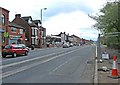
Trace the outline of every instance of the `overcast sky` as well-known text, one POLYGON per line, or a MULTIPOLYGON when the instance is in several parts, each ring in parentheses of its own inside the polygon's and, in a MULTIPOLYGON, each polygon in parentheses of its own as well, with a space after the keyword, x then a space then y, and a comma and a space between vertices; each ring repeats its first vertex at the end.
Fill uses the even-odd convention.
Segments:
POLYGON ((89 18, 88 15, 89 14, 94 14, 99 13, 100 8, 102 8, 106 1, 107 0, 0 0, 0 6, 9 10, 10 11, 9 16, 10 21, 14 20, 15 14, 21 14, 22 18, 24 16, 32 16, 32 19, 40 19, 40 9, 47 8, 47 10, 43 10, 43 27, 45 27, 47 31, 47 35, 51 35, 51 34, 55 35, 60 33, 61 32, 66 32, 67 34, 69 33, 70 35, 74 34, 78 36, 79 37, 87 39, 97 40, 98 32, 97 30, 96 30, 92 27, 95 22, 95 21, 89 18))

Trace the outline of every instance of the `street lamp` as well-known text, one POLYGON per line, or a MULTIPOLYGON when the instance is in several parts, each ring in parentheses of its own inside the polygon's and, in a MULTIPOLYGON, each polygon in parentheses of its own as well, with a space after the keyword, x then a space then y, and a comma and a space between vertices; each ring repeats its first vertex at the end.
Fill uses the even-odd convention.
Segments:
POLYGON ((42 12, 43 10, 47 10, 47 8, 43 8, 42 10, 41 8, 41 27, 42 25, 42 12))

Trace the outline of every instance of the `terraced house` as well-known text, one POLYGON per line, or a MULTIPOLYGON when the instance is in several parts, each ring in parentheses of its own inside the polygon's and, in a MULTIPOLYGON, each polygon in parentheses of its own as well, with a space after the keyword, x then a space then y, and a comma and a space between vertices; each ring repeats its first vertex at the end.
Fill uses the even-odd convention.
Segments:
POLYGON ((9 35, 8 31, 9 17, 9 10, 8 10, 4 8, 0 7, 0 27, 1 33, 2 37, 1 35, 2 39, 1 42, 2 40, 2 45, 4 45, 8 44, 9 35))
POLYGON ((44 36, 45 38, 46 36, 46 30, 44 27, 45 30, 41 30, 44 28, 42 26, 41 28, 41 22, 38 20, 32 20, 32 17, 30 16, 21 17, 21 14, 17 14, 16 13, 15 18, 12 22, 17 24, 25 28, 26 32, 25 30, 25 37, 26 37, 25 41, 26 39, 25 44, 29 47, 33 45, 36 47, 41 47, 46 46, 45 43, 46 43, 44 39, 44 41, 42 40, 44 36))
POLYGON ((34 45, 36 47, 46 47, 46 28, 42 27, 41 25, 41 21, 39 20, 32 20, 32 17, 31 16, 21 17, 21 14, 16 14, 15 17, 12 22, 9 22, 9 10, 8 10, 4 8, 0 7, 0 34, 1 42, 0 44, 4 46, 5 45, 14 43, 18 44, 19 43, 27 44, 25 45, 31 47, 31 45, 34 45))
POLYGON ((16 44, 20 43, 24 43, 25 45, 25 28, 21 26, 14 23, 9 22, 9 11, 7 9, 0 7, 0 15, 1 13, 0 17, 1 15, 0 20, 0 30, 1 36, 1 40, 0 44, 1 42, 3 46, 9 44, 16 43, 16 44))
POLYGON ((23 44, 24 43, 25 45, 25 28, 12 22, 9 22, 8 32, 9 34, 9 44, 15 43, 18 44, 23 44))

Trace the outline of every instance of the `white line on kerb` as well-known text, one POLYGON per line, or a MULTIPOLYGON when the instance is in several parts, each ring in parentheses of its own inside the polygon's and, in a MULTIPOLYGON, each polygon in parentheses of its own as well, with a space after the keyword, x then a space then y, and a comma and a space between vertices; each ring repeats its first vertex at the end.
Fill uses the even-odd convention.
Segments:
POLYGON ((96 47, 96 60, 97 58, 97 45, 96 47))
POLYGON ((97 45, 96 48, 96 56, 95 60, 96 58, 95 63, 95 68, 94 81, 94 85, 98 85, 98 71, 97 73, 98 69, 97 61, 98 63, 97 56, 97 45))

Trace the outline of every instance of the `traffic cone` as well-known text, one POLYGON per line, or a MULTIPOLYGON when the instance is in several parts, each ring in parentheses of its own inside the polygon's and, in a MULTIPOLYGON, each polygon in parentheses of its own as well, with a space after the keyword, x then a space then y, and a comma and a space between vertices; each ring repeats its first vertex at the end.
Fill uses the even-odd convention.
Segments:
POLYGON ((115 54, 113 57, 113 62, 112 73, 111 77, 116 78, 118 78, 119 77, 118 72, 117 65, 116 67, 116 62, 117 56, 115 54))

